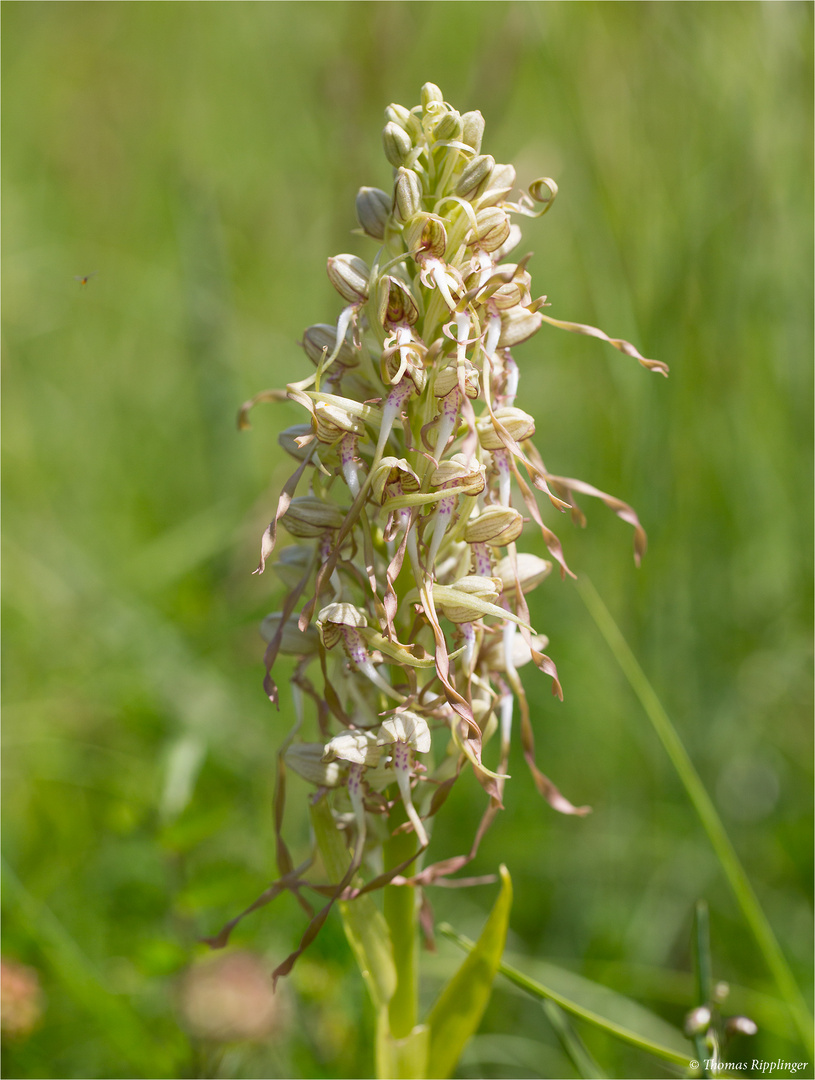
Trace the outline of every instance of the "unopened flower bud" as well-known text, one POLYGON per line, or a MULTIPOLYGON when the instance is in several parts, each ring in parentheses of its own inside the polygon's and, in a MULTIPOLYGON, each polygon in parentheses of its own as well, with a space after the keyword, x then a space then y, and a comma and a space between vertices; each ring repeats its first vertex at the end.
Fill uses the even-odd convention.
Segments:
POLYGON ((414 170, 400 166, 396 176, 394 188, 393 209, 394 217, 401 223, 405 223, 421 210, 422 200, 422 188, 420 179, 414 170))
POLYGON ((342 639, 344 627, 353 630, 367 626, 367 619, 364 613, 349 603, 333 603, 328 605, 320 611, 316 621, 318 630, 326 648, 331 649, 342 639))
POLYGON ((291 535, 301 538, 312 538, 321 536, 327 529, 340 529, 348 511, 314 496, 301 496, 293 499, 288 509, 280 520, 291 535))
POLYGON ((423 256, 439 259, 443 257, 447 244, 447 233, 441 217, 427 213, 420 213, 413 217, 404 230, 404 239, 409 249, 418 260, 423 256))
POLYGON ((397 103, 392 103, 385 108, 385 116, 386 122, 394 122, 406 129, 411 119, 411 113, 407 108, 397 103))
POLYGON ((455 582, 452 586, 446 587, 433 586, 434 601, 445 616, 454 623, 475 622, 482 618, 483 611, 469 601, 474 599, 494 604, 498 597, 500 583, 492 578, 479 575, 470 575, 455 582))
MULTIPOLYGON (((337 327, 328 324, 316 324, 309 327, 304 333, 302 345, 309 359, 315 364, 327 357, 331 356, 336 346, 337 327)), ((346 335, 345 339, 341 344, 334 362, 344 367, 352 367, 359 364, 359 351, 354 347, 350 336, 346 335)))
POLYGON ((466 164, 456 185, 455 191, 460 197, 472 200, 476 198, 488 187, 495 161, 491 155, 479 155, 474 157, 466 164))
POLYGON ((435 84, 431 82, 426 82, 421 89, 421 102, 423 109, 427 110, 428 107, 432 102, 443 103, 444 99, 443 94, 439 87, 435 84))
POLYGON ((736 1035, 754 1036, 758 1030, 756 1023, 751 1019, 745 1016, 733 1016, 728 1019, 725 1024, 725 1032, 728 1037, 732 1037, 736 1035))
POLYGON ((730 993, 730 986, 726 981, 720 980, 714 985, 712 993, 712 998, 715 1003, 720 1005, 726 1001, 730 993))
POLYGON ((684 1026, 684 1031, 690 1037, 703 1034, 707 1031, 710 1026, 712 1017, 710 1009, 706 1006, 699 1006, 686 1015, 684 1026))
MULTIPOLYGON (((534 418, 529 414, 516 407, 509 406, 500 408, 494 411, 495 418, 507 431, 515 441, 520 442, 534 434, 535 430, 534 418)), ((482 447, 487 450, 496 450, 504 448, 504 444, 496 429, 491 417, 487 415, 478 420, 476 426, 479 439, 482 447)))
MULTIPOLYGON (((311 655, 317 653, 319 646, 319 635, 315 627, 310 624, 305 631, 300 631, 296 617, 288 618, 284 627, 281 643, 279 650, 282 654, 301 656, 311 655)), ((261 623, 260 630, 261 635, 265 641, 271 642, 278 632, 282 618, 282 612, 275 612, 266 616, 261 623)))
POLYGON ((461 141, 473 148, 477 155, 480 151, 483 134, 485 127, 485 121, 480 111, 471 111, 465 113, 461 116, 462 128, 461 141))
POLYGON ((520 552, 515 555, 514 566, 512 556, 507 556, 498 561, 494 569, 495 576, 501 580, 504 592, 511 596, 516 590, 516 575, 523 594, 530 592, 546 578, 552 569, 552 563, 531 553, 520 552))
POLYGON ((479 210, 476 216, 476 227, 470 240, 471 245, 488 252, 496 251, 505 242, 509 235, 510 229, 510 221, 508 215, 498 207, 492 206, 479 210))
POLYGON ((340 785, 342 781, 342 767, 336 759, 328 762, 323 760, 326 748, 323 744, 295 743, 290 746, 283 755, 286 765, 299 775, 311 783, 319 786, 332 788, 340 785))
POLYGON ((521 514, 512 507, 489 506, 478 517, 470 519, 465 529, 464 538, 467 543, 487 543, 493 546, 504 546, 515 541, 522 532, 524 522, 521 514))
POLYGON ((419 118, 409 110, 400 104, 393 103, 385 109, 385 116, 386 122, 392 122, 406 131, 413 141, 420 138, 422 133, 422 127, 419 118))
POLYGON ((327 270, 329 278, 332 284, 342 297, 349 303, 361 303, 367 300, 370 270, 363 260, 351 254, 341 254, 329 258, 327 264, 327 270))
POLYGON ((359 224, 368 235, 376 239, 383 240, 385 233, 385 227, 391 212, 392 199, 388 194, 380 189, 371 187, 361 187, 356 198, 356 211, 359 224))
POLYGON ((440 118, 433 128, 433 139, 437 142, 444 142, 458 140, 460 136, 462 128, 461 118, 456 110, 449 110, 441 115, 440 118))
POLYGON ((408 159, 412 149, 412 141, 410 136, 404 128, 394 121, 390 121, 386 125, 382 133, 384 152, 386 157, 390 164, 398 168, 408 159))
POLYGON ((501 312, 502 327, 498 347, 511 347, 526 340, 535 334, 542 324, 543 319, 540 313, 520 305, 501 312))

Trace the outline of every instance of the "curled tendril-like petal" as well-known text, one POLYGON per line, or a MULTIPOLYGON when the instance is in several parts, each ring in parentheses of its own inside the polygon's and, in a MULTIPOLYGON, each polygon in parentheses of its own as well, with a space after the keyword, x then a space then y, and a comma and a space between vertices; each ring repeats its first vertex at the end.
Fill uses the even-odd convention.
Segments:
POLYGON ((638 360, 641 365, 649 370, 667 377, 669 372, 669 366, 662 361, 654 360, 643 357, 633 345, 625 340, 612 338, 599 329, 588 325, 558 320, 546 315, 541 315, 542 319, 549 324, 564 330, 597 338, 607 342, 626 355, 638 360))

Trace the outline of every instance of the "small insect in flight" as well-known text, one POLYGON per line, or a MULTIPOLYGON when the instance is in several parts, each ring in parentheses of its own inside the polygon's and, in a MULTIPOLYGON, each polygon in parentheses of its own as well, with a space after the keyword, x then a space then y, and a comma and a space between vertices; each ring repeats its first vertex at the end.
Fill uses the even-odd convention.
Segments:
POLYGON ((79 282, 80 286, 84 286, 88 284, 89 280, 96 275, 99 271, 94 271, 90 273, 85 275, 74 275, 75 280, 79 282))

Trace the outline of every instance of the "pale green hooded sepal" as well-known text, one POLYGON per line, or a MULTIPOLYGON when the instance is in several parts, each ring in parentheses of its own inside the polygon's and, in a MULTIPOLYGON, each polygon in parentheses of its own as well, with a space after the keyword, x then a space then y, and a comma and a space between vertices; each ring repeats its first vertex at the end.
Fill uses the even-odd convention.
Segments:
POLYGON ((502 882, 501 891, 477 943, 440 995, 428 1018, 430 1030, 430 1046, 426 1074, 427 1080, 444 1080, 451 1075, 468 1040, 476 1032, 489 1000, 493 981, 503 953, 507 933, 512 897, 511 879, 507 868, 502 865, 500 871, 502 882))

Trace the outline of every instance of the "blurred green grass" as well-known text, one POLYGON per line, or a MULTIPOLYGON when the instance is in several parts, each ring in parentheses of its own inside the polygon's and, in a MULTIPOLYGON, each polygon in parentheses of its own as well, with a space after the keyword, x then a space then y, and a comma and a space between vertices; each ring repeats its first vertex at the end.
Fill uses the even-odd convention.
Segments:
MULTIPOLYGON (((709 787, 794 970, 806 988, 811 976, 812 5, 808 3, 239 3, 3 3, 4 751, 5 955, 38 969, 47 1004, 38 1030, 6 1045, 4 1076, 215 1076, 208 1049, 181 1029, 176 1002, 179 974, 205 951, 196 942, 254 897, 274 874, 270 803, 274 753, 290 723, 264 700, 257 620, 277 604, 276 583, 251 576, 259 539, 287 470, 274 431, 300 418, 293 406, 267 406, 247 435, 235 431, 236 407, 258 389, 296 379, 305 367, 296 341, 307 324, 334 318, 339 306, 323 272, 327 254, 371 251, 350 233, 357 186, 389 182, 378 136, 386 103, 414 104, 423 81, 435 80, 456 107, 485 113, 487 151, 517 164, 520 179, 551 174, 561 189, 551 214, 524 230, 535 284, 556 317, 594 323, 672 365, 667 383, 601 344, 546 328, 518 352, 524 396, 538 419, 538 445, 552 471, 583 478, 633 503, 649 533, 649 554, 635 571, 627 529, 598 503, 584 533, 553 519, 573 568, 587 572, 617 617, 709 787)), ((516 887, 513 952, 570 964, 678 1020, 690 1002, 668 972, 689 972, 692 905, 702 895, 710 901, 716 975, 756 994, 776 994, 678 782, 573 587, 552 579, 534 599, 534 624, 548 633, 567 696, 561 706, 528 674, 540 765, 572 799, 595 807, 586 820, 560 819, 537 801, 518 754, 504 812, 484 841, 474 873, 508 862, 516 887)), ((218 1076, 367 1076, 370 1023, 339 925, 329 924, 280 997, 292 1017, 264 1044, 229 1047, 218 1076)), ((484 1026, 484 1056, 462 1063, 462 1076, 536 1075, 530 1061, 556 1075, 573 1075, 538 1011, 498 989, 484 1026)), ((246 923, 237 940, 274 966, 303 928, 297 905, 284 898, 246 923)), ((469 781, 458 786, 435 830, 439 857, 466 849, 484 794, 469 781)), ((487 888, 433 894, 437 913, 465 933, 477 927, 492 898, 487 888)), ((590 1048, 613 1076, 651 1076, 652 1062, 588 1032, 590 1048)), ((743 1056, 797 1058, 771 1004, 766 1022, 743 1056)), ((291 800, 288 823, 296 845, 308 833, 291 800)), ((437 967, 457 962, 444 945, 437 967)))

